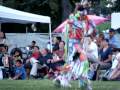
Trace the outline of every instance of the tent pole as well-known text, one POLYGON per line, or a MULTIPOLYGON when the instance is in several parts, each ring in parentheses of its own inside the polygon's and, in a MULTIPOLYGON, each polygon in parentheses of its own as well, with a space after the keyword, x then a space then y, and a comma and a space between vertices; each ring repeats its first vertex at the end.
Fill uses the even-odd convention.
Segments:
POLYGON ((28 33, 28 27, 26 25, 26 33, 28 33))
POLYGON ((2 27, 0 22, 0 24, 0 31, 1 33, 1 29, 2 27))
POLYGON ((49 30, 50 42, 50 49, 52 53, 52 38, 51 27, 51 23, 49 23, 49 30))

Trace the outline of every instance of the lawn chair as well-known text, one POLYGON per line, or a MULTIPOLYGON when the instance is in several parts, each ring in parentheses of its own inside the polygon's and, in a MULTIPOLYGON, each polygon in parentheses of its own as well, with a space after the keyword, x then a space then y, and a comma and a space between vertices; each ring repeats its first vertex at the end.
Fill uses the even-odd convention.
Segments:
POLYGON ((112 76, 112 71, 117 67, 118 63, 118 58, 120 57, 120 53, 119 53, 115 55, 113 55, 112 60, 112 67, 104 73, 104 75, 100 78, 102 79, 106 79, 104 80, 108 79, 107 80, 112 76))

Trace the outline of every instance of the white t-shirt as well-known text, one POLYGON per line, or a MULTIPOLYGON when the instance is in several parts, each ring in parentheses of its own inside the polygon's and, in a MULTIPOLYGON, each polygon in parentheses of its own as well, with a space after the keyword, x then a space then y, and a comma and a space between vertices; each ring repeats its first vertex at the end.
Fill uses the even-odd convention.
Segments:
POLYGON ((87 50, 87 54, 91 54, 89 55, 96 57, 94 58, 98 59, 98 47, 96 43, 95 42, 91 42, 88 46, 87 50))
POLYGON ((6 44, 4 45, 10 46, 10 44, 8 40, 9 39, 0 39, 0 44, 6 44))

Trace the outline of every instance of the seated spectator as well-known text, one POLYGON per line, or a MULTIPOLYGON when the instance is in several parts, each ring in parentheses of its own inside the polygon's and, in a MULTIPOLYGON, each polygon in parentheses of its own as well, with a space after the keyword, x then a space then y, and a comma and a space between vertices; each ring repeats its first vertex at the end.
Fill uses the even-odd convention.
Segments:
POLYGON ((91 78, 93 79, 94 78, 98 79, 99 77, 99 70, 109 70, 111 68, 112 64, 112 49, 108 44, 108 40, 107 39, 103 39, 101 43, 101 47, 100 45, 101 48, 99 53, 100 59, 99 61, 95 63, 90 66, 90 73, 94 73, 91 78), (96 75, 95 76, 95 74, 96 74, 96 75))
POLYGON ((109 80, 120 80, 120 52, 116 52, 116 54, 114 55, 111 69, 111 72, 109 72, 109 76, 106 78, 109 80))
POLYGON ((49 70, 48 76, 49 78, 53 76, 54 74, 54 70, 55 72, 58 68, 59 70, 59 66, 64 65, 65 61, 64 63, 64 45, 65 45, 64 41, 61 41, 59 45, 59 50, 54 51, 53 54, 48 51, 47 49, 43 49, 41 52, 42 55, 39 59, 40 63, 42 64, 46 64, 48 67, 50 71, 49 70))
POLYGON ((48 65, 49 68, 49 65, 48 60, 53 58, 52 52, 51 54, 48 49, 44 49, 42 50, 41 51, 41 58, 40 56, 39 61, 41 65, 45 64, 48 65))
POLYGON ((9 71, 10 73, 10 77, 13 77, 15 73, 14 74, 15 65, 17 60, 21 60, 23 63, 22 52, 19 48, 13 48, 11 52, 10 53, 10 61, 9 59, 10 63, 9 61, 10 66, 9 70, 10 69, 9 71))
POLYGON ((31 57, 36 58, 34 59, 38 60, 40 56, 40 51, 38 46, 34 46, 33 50, 32 55, 31 57))
POLYGON ((22 52, 19 48, 15 48, 11 54, 13 61, 14 65, 17 60, 22 60, 23 62, 22 57, 22 52))
POLYGON ((8 43, 9 45, 7 38, 6 40, 6 36, 5 33, 1 32, 0 33, 0 44, 4 44, 4 45, 8 46, 8 43))
POLYGON ((120 80, 120 59, 119 62, 117 66, 112 72, 112 74, 110 78, 108 79, 111 80, 120 80))
POLYGON ((4 66, 3 65, 2 59, 4 55, 3 53, 3 50, 4 44, 0 44, 0 66, 4 66))
POLYGON ((15 76, 11 79, 16 80, 25 80, 26 78, 26 73, 23 65, 21 60, 17 60, 16 63, 15 72, 15 76))
POLYGON ((3 46, 2 49, 3 58, 2 59, 4 66, 4 67, 8 68, 9 66, 9 62, 8 57, 9 59, 9 54, 7 52, 7 47, 5 46, 3 46))
POLYGON ((8 50, 7 46, 3 45, 1 48, 1 55, 2 55, 0 59, 0 66, 3 66, 4 67, 3 72, 4 79, 5 78, 9 78, 7 77, 13 76, 14 73, 12 67, 13 64, 11 63, 13 63, 12 60, 9 55, 7 50, 8 50))
POLYGON ((64 60, 64 55, 65 51, 64 46, 65 48, 65 42, 63 41, 62 40, 59 44, 59 50, 55 51, 54 53, 58 56, 60 56, 58 57, 62 60, 64 60))
POLYGON ((63 41, 62 40, 59 44, 59 50, 58 50, 54 52, 53 53, 53 59, 47 61, 50 62, 51 62, 52 68, 54 69, 58 69, 60 65, 61 66, 64 65, 65 62, 64 59, 65 54, 64 56, 65 50, 64 51, 65 42, 63 41))
POLYGON ((105 38, 103 33, 99 34, 99 35, 97 39, 97 44, 100 49, 101 43, 105 38))
POLYGON ((112 64, 112 48, 109 46, 107 38, 106 40, 105 38, 102 42, 102 49, 100 51, 100 57, 101 57, 100 61, 100 65, 99 69, 110 69, 112 64))
POLYGON ((53 54, 48 51, 50 50, 46 49, 42 49, 41 51, 41 55, 39 59, 39 61, 40 65, 44 67, 45 68, 41 68, 39 71, 40 74, 42 74, 42 78, 43 77, 48 74, 50 74, 47 72, 49 72, 51 68, 51 64, 47 61, 53 58, 53 54))
POLYGON ((112 48, 120 48, 120 44, 119 46, 120 41, 119 40, 116 36, 115 30, 114 29, 110 29, 109 34, 109 38, 108 36, 109 43, 112 48))
POLYGON ((32 50, 33 50, 36 45, 36 41, 33 40, 31 43, 30 47, 29 45, 31 51, 32 50))
POLYGON ((5 78, 9 75, 7 74, 6 73, 6 68, 8 72, 9 65, 8 54, 7 53, 6 46, 3 44, 1 44, 0 47, 0 70, 2 70, 2 74, 3 78, 5 78))
POLYGON ((98 61, 98 46, 97 45, 93 40, 91 36, 88 36, 88 40, 90 41, 88 41, 87 54, 88 60, 93 63, 99 62, 98 61))
POLYGON ((36 77, 37 76, 37 72, 39 60, 38 60, 40 56, 39 46, 38 48, 38 46, 34 46, 34 48, 31 56, 29 60, 27 60, 27 64, 30 60, 30 62, 32 66, 32 70, 31 68, 30 74, 32 77, 36 77))
POLYGON ((59 44, 61 40, 61 37, 54 37, 53 44, 53 51, 55 51, 59 49, 59 44))

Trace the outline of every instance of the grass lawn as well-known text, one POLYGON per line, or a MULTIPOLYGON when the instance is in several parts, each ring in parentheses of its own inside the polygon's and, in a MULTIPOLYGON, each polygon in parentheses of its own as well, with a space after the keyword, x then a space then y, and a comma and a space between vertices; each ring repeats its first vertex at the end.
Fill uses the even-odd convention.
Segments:
MULTIPOLYGON (((1 80, 0 83, 0 90, 80 90, 78 87, 78 83, 76 82, 72 82, 72 88, 59 88, 55 87, 53 83, 51 82, 53 81, 47 80, 28 80, 22 81, 16 80, 18 81, 6 80, 1 80)), ((94 82, 93 83, 93 90, 120 90, 120 82, 115 82, 113 81, 109 82, 111 81, 107 82, 109 81, 105 82, 101 81, 96 81, 94 82)))

